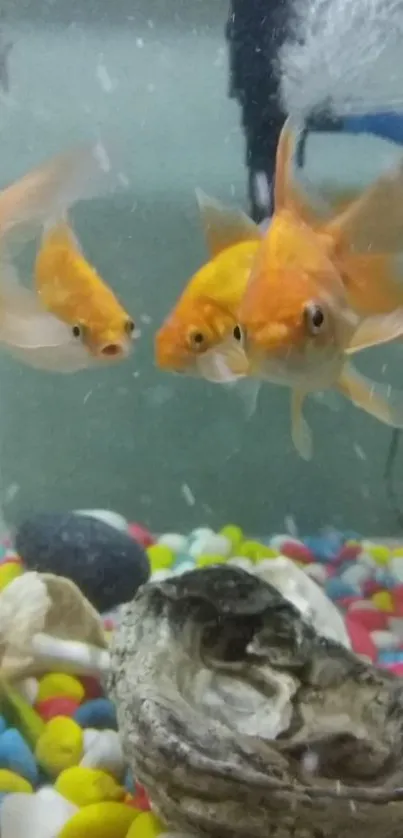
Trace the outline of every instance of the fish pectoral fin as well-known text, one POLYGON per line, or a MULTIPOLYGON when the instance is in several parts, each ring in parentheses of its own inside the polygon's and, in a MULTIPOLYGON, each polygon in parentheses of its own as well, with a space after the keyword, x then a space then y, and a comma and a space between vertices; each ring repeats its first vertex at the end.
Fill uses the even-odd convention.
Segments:
POLYGON ((335 241, 348 246, 351 253, 362 254, 376 254, 401 252, 403 236, 403 161, 399 166, 383 175, 371 186, 366 189, 359 198, 351 203, 346 210, 336 217, 326 228, 335 241))
POLYGON ((399 308, 389 314, 368 317, 361 321, 353 335, 351 340, 348 346, 345 350, 346 354, 353 354, 360 351, 399 339, 403 336, 403 308, 399 308))
POLYGON ((205 238, 210 257, 214 257, 229 247, 247 241, 261 241, 264 235, 258 226, 244 212, 238 209, 226 206, 217 200, 209 196, 199 188, 195 190, 205 238))
POLYGON ((242 403, 245 413, 246 420, 249 421, 256 412, 261 383, 258 379, 250 378, 241 378, 231 386, 242 403))
POLYGON ((291 398, 291 434, 293 443, 300 456, 306 461, 311 460, 313 453, 313 443, 312 434, 309 426, 303 415, 302 410, 306 394, 305 391, 293 390, 291 398))
POLYGON ((403 428, 403 392, 396 390, 390 386, 375 382, 360 373, 350 364, 346 364, 336 385, 337 389, 356 406, 368 413, 383 423, 396 428, 403 428))

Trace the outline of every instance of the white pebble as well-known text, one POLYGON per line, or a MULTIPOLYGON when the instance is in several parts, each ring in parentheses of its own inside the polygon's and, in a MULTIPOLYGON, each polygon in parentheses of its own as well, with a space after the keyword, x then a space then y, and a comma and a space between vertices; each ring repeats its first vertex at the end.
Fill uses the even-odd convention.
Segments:
POLYGON ((75 513, 82 516, 95 518, 121 532, 128 532, 129 528, 127 520, 121 514, 108 510, 75 510, 75 513))
POLYGON ((180 563, 177 567, 173 569, 172 574, 174 576, 179 576, 185 573, 195 569, 195 565, 194 561, 187 560, 180 563))
POLYGON ((383 630, 375 630, 369 633, 373 642, 378 649, 392 649, 400 646, 401 641, 400 638, 395 636, 391 631, 383 630))
POLYGON ((189 555, 196 558, 204 554, 217 554, 221 556, 226 556, 230 555, 232 545, 230 541, 226 536, 218 535, 213 533, 213 534, 204 537, 200 536, 195 539, 188 550, 189 555))
POLYGON ((245 570, 249 572, 254 572, 254 563, 249 559, 245 557, 241 556, 236 556, 229 559, 227 563, 229 565, 235 566, 245 570))
POLYGON ((403 639, 403 618, 395 617, 390 617, 388 620, 388 624, 391 631, 400 641, 399 646, 403 639))
POLYGON ((187 543, 193 543, 196 539, 209 537, 216 534, 211 528, 202 527, 192 530, 189 536, 187 543))
POLYGON ((47 794, 41 796, 40 794, 12 793, 5 797, 2 804, 0 814, 0 830, 2 838, 52 838, 56 838, 64 826, 79 809, 56 792, 54 792, 50 801, 49 790, 47 794))
POLYGON ((97 729, 86 728, 83 732, 83 749, 85 753, 92 747, 94 743, 98 738, 101 732, 97 729))
POLYGON ((117 777, 121 777, 125 769, 125 762, 122 748, 119 736, 117 732, 112 730, 99 731, 99 735, 85 753, 80 763, 81 766, 105 770, 117 777))
POLYGON ((394 556, 390 559, 389 566, 390 571, 398 582, 403 582, 403 556, 394 556))
POLYGON ((341 575, 341 579, 345 582, 354 586, 359 586, 371 576, 371 569, 367 565, 361 564, 352 563, 341 575))
POLYGON ((37 679, 33 677, 28 677, 18 683, 18 690, 28 703, 34 705, 36 701, 39 689, 39 685, 37 679))
POLYGON ((374 558, 368 553, 363 549, 357 556, 356 560, 359 564, 367 566, 371 571, 379 566, 378 565, 374 558))
POLYGON ((328 576, 327 570, 325 566, 321 564, 317 563, 313 563, 308 565, 304 568, 305 573, 312 579, 320 584, 322 584, 327 580, 328 576))
POLYGON ((171 569, 158 569, 151 574, 151 581, 155 582, 162 581, 172 576, 173 572, 171 569))
POLYGON ((377 611, 379 610, 375 604, 370 600, 363 599, 358 601, 354 602, 349 605, 349 611, 365 609, 363 610, 373 610, 377 611))
POLYGON ((186 552, 187 544, 187 537, 179 533, 166 533, 158 538, 157 543, 166 546, 170 549, 175 553, 186 552))

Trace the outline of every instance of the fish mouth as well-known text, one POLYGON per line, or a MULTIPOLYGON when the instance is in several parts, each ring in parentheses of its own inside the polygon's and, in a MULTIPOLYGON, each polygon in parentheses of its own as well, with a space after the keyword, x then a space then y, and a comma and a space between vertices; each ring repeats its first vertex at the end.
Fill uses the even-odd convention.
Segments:
POLYGON ((130 350, 128 345, 122 343, 116 342, 109 342, 100 347, 98 351, 99 357, 111 360, 127 357, 130 350))

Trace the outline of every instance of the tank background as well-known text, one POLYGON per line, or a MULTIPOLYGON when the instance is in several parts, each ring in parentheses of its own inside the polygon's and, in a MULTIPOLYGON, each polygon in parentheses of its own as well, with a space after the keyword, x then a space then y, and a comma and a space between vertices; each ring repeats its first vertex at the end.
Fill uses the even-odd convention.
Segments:
MULTIPOLYGON (((152 335, 190 275, 206 257, 193 195, 196 184, 225 201, 245 201, 246 175, 238 106, 227 98, 228 76, 224 28, 228 2, 213 0, 113 0, 55 0, 6 0, 3 4, 7 33, 15 42, 10 61, 11 95, 0 103, 0 184, 5 184, 42 159, 84 138, 109 138, 130 186, 116 197, 80 206, 73 216, 85 250, 137 319, 145 314, 152 322, 140 324, 144 335, 132 360, 113 369, 59 377, 26 369, 1 353, 0 360, 0 462, 2 495, 7 518, 13 523, 34 510, 111 507, 156 529, 188 529, 204 523, 215 528, 232 519, 251 532, 280 531, 291 514, 302 531, 313 531, 325 524, 379 534, 397 532, 387 504, 381 475, 391 431, 337 398, 337 413, 311 400, 306 410, 314 432, 315 458, 308 466, 295 455, 289 435, 289 392, 268 386, 260 395, 258 415, 246 422, 242 401, 234 394, 207 383, 163 375, 152 366, 152 335), (108 93, 96 73, 103 62, 114 88, 108 93), (190 504, 186 485, 196 501, 190 504)), ((402 377, 401 348, 368 354, 359 361, 360 369, 380 378, 387 364, 386 379, 398 383, 402 377)))

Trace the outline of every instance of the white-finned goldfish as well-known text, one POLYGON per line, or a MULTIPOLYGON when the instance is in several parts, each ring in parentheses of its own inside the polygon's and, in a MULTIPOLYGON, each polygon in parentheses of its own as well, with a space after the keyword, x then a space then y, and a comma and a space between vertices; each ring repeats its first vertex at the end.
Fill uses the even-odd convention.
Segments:
POLYGON ((68 211, 75 202, 97 193, 96 181, 104 172, 104 158, 96 146, 60 155, 32 171, 0 193, 0 341, 14 356, 34 367, 61 372, 70 372, 126 356, 129 352, 135 332, 134 323, 111 291, 84 257, 67 219, 68 211), (43 238, 35 263, 36 292, 21 285, 9 254, 9 243, 16 235, 23 241, 33 237, 33 227, 36 232, 43 228, 43 238))
MULTIPOLYGON (((310 459, 312 447, 311 433, 302 415, 303 402, 308 392, 335 387, 355 404, 381 421, 394 427, 403 427, 403 395, 367 379, 354 370, 348 356, 365 348, 394 340, 403 335, 403 297, 390 295, 389 304, 358 309, 351 288, 360 279, 361 294, 365 296, 365 272, 360 274, 357 263, 363 271, 363 260, 380 259, 379 254, 391 254, 403 240, 403 167, 389 176, 382 178, 331 222, 323 226, 308 224, 300 205, 299 198, 289 187, 287 177, 288 139, 286 126, 281 137, 277 157, 275 199, 275 211, 267 232, 257 254, 239 309, 238 331, 233 333, 232 348, 228 342, 223 359, 231 375, 235 372, 284 385, 292 388, 292 439, 304 459, 310 459), (244 352, 242 365, 239 350, 240 344, 244 352), (366 317, 367 309, 373 315, 366 317)), ((382 276, 378 276, 379 289, 374 281, 374 292, 380 293, 382 276)))
POLYGON ((197 198, 206 242, 211 258, 190 279, 175 306, 158 331, 155 338, 155 357, 157 366, 165 371, 181 373, 204 378, 210 381, 221 381, 220 353, 237 324, 237 313, 258 248, 262 240, 262 234, 258 226, 240 210, 225 208, 225 224, 220 224, 223 214, 222 207, 200 190, 196 191, 197 198))

